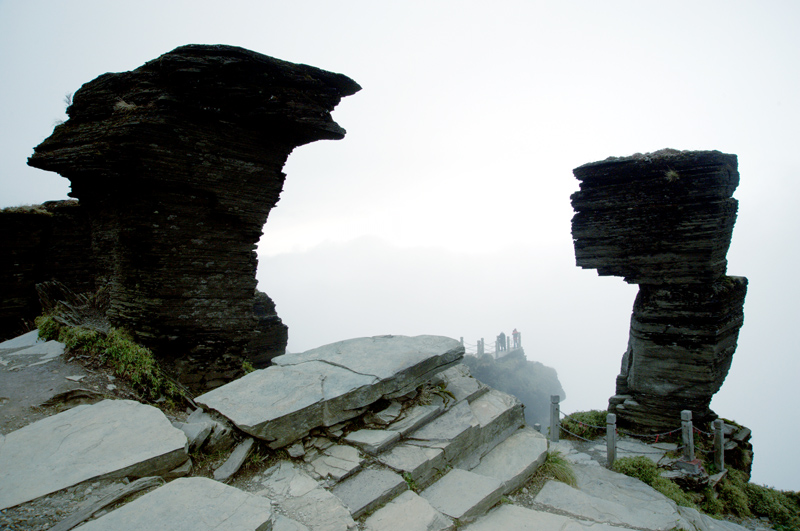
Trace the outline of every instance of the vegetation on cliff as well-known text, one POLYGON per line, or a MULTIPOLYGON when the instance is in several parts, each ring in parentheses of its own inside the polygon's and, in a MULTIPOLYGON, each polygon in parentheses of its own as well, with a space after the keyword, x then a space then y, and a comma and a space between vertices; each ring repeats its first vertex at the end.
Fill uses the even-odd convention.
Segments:
POLYGON ((174 405, 174 400, 182 395, 180 390, 158 365, 151 351, 133 341, 132 337, 124 330, 113 328, 107 333, 78 326, 70 326, 60 323, 50 315, 43 315, 35 319, 41 339, 61 341, 72 353, 81 353, 89 357, 91 362, 110 367, 115 376, 124 379, 144 398, 152 401, 164 397, 168 406, 174 405))

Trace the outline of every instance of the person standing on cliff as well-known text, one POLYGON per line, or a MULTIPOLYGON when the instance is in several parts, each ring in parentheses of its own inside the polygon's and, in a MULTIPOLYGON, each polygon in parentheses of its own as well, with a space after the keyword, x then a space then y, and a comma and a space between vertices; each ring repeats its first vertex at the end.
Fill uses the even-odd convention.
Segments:
POLYGON ((506 350, 506 337, 504 333, 505 332, 501 332, 498 337, 499 349, 501 351, 506 350))
POLYGON ((517 330, 516 328, 515 328, 512 333, 513 343, 513 347, 516 348, 520 348, 520 334, 517 330))

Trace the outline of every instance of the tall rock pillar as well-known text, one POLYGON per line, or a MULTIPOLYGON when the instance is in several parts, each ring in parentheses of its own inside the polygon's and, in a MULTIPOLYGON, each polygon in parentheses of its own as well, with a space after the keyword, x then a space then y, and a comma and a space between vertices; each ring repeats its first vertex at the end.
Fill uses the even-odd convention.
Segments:
POLYGON ((184 45, 130 72, 105 74, 79 88, 67 112, 70 118, 37 147, 28 165, 57 172, 71 181, 71 196, 77 198, 91 221, 92 250, 98 270, 96 285, 110 289, 110 321, 129 329, 163 361, 173 365, 182 382, 198 390, 215 387, 239 375, 245 358, 260 367, 285 350, 287 332, 267 295, 256 291, 256 246, 269 213, 278 201, 284 179, 282 167, 293 148, 320 139, 342 139, 345 133, 329 115, 342 97, 355 93, 361 88, 346 76, 271 58, 242 48, 218 45, 184 45))
POLYGON ((616 395, 609 399, 609 408, 621 424, 652 432, 668 430, 680 424, 680 410, 691 409, 695 420, 703 425, 717 417, 709 408, 712 396, 720 389, 729 369, 743 321, 743 307, 747 285, 746 278, 726 276, 727 254, 736 217, 737 201, 731 197, 739 181, 736 156, 713 151, 687 152, 664 150, 650 154, 616 158, 587 164, 573 170, 581 188, 571 198, 575 214, 571 223, 577 266, 597 270, 600 275, 615 275, 640 286, 632 313, 629 343, 616 384, 616 395))

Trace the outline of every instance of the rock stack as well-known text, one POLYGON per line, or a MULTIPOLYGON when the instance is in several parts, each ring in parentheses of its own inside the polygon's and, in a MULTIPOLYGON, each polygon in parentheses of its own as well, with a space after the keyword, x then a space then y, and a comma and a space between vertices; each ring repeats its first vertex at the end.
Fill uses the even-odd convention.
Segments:
POLYGON ((281 170, 293 148, 320 139, 342 139, 345 133, 329 115, 342 98, 361 89, 348 77, 304 65, 292 64, 237 47, 217 45, 189 45, 178 48, 130 72, 105 74, 79 88, 67 112, 70 120, 56 127, 52 135, 37 147, 28 165, 60 173, 71 180, 72 192, 91 221, 91 249, 97 265, 97 285, 110 287, 110 321, 133 331, 139 341, 152 348, 162 360, 174 365, 182 382, 195 389, 210 389, 240 375, 243 358, 260 367, 285 350, 287 330, 275 313, 272 300, 256 291, 257 244, 271 208, 277 204, 285 176, 281 170))
POLYGON ((617 158, 587 164, 573 170, 581 189, 570 197, 575 211, 571 226, 578 267, 596 269, 600 275, 614 275, 641 286, 633 308, 629 341, 616 386, 616 395, 609 400, 609 411, 617 414, 619 424, 651 432, 666 431, 680 426, 680 410, 692 410, 694 421, 704 425, 717 417, 709 408, 712 395, 718 391, 727 375, 743 321, 743 307, 747 284, 746 278, 726 276, 727 254, 736 217, 737 201, 731 197, 739 181, 736 156, 715 151, 689 151, 664 150, 654 153, 617 158))

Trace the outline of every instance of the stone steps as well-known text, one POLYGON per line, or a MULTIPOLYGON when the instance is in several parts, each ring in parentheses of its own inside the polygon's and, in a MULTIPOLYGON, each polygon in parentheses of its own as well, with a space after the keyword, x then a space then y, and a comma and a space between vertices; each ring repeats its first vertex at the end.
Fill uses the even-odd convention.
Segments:
MULTIPOLYGON (((164 418, 165 429, 179 440, 181 462, 186 461, 185 474, 191 473, 186 450, 230 452, 237 440, 242 441, 223 466, 214 471, 214 478, 231 478, 255 444, 248 434, 273 447, 286 447, 291 459, 282 459, 247 483, 246 492, 209 479, 197 477, 174 481, 88 524, 115 529, 119 519, 135 522, 140 528, 163 527, 160 523, 193 519, 204 510, 178 500, 162 506, 163 500, 210 499, 208 523, 230 514, 228 502, 254 508, 241 528, 287 531, 345 531, 358 526, 362 529, 449 529, 482 515, 504 495, 522 485, 543 461, 548 445, 542 435, 525 426, 522 405, 516 398, 488 387, 469 376, 468 369, 458 363, 464 348, 452 339, 429 336, 410 338, 388 336, 347 341, 282 359, 273 371, 261 370, 197 398, 207 411, 198 410, 173 427, 164 418)), ((169 462, 158 473, 163 475, 175 465, 169 462)))

